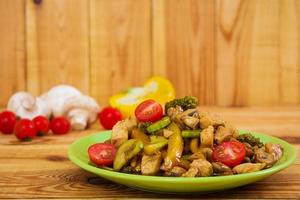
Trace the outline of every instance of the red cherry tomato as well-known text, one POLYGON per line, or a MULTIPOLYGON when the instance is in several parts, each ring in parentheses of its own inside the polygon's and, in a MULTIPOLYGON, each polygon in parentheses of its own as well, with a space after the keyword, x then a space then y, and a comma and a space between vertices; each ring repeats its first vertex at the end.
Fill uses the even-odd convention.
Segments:
POLYGON ((119 121, 122 120, 122 116, 119 110, 111 107, 105 107, 99 114, 99 116, 100 122, 105 129, 112 129, 115 124, 119 121))
POLYGON ((29 141, 35 137, 37 133, 35 127, 35 125, 31 120, 27 119, 20 119, 16 124, 14 129, 14 133, 17 138, 22 141, 29 141))
POLYGON ((3 111, 5 112, 0 113, 0 132, 1 132, 5 134, 10 134, 14 132, 14 128, 17 121, 17 119, 16 115, 12 112, 8 111, 3 111))
POLYGON ((50 123, 50 127, 53 133, 53 134, 60 135, 68 133, 70 130, 70 124, 68 120, 64 117, 60 116, 62 117, 56 117, 52 119, 50 123))
POLYGON ((50 127, 50 123, 48 119, 46 117, 42 116, 38 116, 34 118, 33 121, 35 125, 37 133, 38 136, 42 136, 47 134, 49 131, 50 127))
POLYGON ((222 163, 230 167, 233 167, 241 163, 244 159, 246 154, 246 150, 243 144, 239 142, 235 141, 230 141, 228 142, 224 142, 213 149, 213 152, 212 157, 214 161, 217 161, 222 163))
POLYGON ((88 152, 89 157, 92 162, 98 166, 99 166, 103 165, 108 166, 112 164, 116 154, 116 149, 112 144, 104 143, 96 143, 89 147, 88 152))
POLYGON ((151 99, 144 101, 138 105, 136 109, 135 110, 135 115, 139 122, 154 122, 162 118, 163 114, 163 109, 161 105, 155 101, 151 99))

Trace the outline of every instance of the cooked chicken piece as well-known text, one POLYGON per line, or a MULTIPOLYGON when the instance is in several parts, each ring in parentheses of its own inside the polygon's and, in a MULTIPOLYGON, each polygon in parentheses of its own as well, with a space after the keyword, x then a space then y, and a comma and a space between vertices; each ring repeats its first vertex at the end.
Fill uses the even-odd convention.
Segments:
POLYGON ((213 170, 215 175, 221 175, 219 176, 226 175, 231 175, 233 174, 231 169, 227 166, 223 164, 220 162, 212 162, 212 164, 213 170))
POLYGON ((191 156, 187 159, 191 161, 199 159, 206 159, 206 158, 202 152, 200 151, 197 152, 191 155, 191 156))
POLYGON ((173 167, 170 171, 165 172, 165 175, 170 176, 178 177, 183 176, 181 175, 187 172, 187 170, 181 167, 177 166, 173 167))
POLYGON ((197 168, 198 170, 198 174, 196 175, 202 177, 211 176, 213 173, 213 169, 211 163, 204 159, 196 159, 198 160, 194 160, 190 165, 190 169, 193 168, 197 168))
POLYGON ((167 129, 163 129, 163 135, 165 138, 169 138, 173 133, 173 131, 167 129))
POLYGON ((113 127, 112 131, 112 135, 111 142, 114 146, 118 148, 118 147, 126 141, 128 140, 129 131, 131 131, 137 124, 136 119, 131 117, 124 120, 120 121, 113 127))
POLYGON ((255 159, 254 159, 256 163, 265 163, 265 168, 269 168, 273 166, 275 164, 276 160, 275 160, 273 155, 271 154, 273 153, 268 153, 266 152, 264 147, 257 149, 254 153, 255 159))
POLYGON ((206 160, 211 161, 212 159, 212 152, 213 152, 211 148, 200 148, 200 152, 202 152, 206 159, 206 160))
POLYGON ((224 127, 230 130, 230 131, 233 135, 234 138, 236 138, 239 134, 238 128, 237 130, 232 124, 228 122, 224 122, 224 127))
POLYGON ((182 173, 182 177, 195 177, 198 173, 199 172, 198 168, 191 167, 190 169, 189 167, 189 170, 183 174, 182 173))
POLYGON ((176 108, 172 107, 167 110, 167 114, 172 120, 176 118, 175 117, 179 114, 183 112, 183 109, 179 106, 174 107, 176 108))
POLYGON ((182 157, 178 163, 178 166, 184 168, 185 169, 189 169, 190 167, 190 161, 189 161, 185 159, 182 159, 182 157))
POLYGON ((211 148, 213 147, 214 135, 214 130, 213 126, 208 126, 208 127, 201 131, 200 136, 201 143, 200 147, 202 148, 209 147, 207 148, 211 148))
POLYGON ((200 126, 203 130, 204 129, 210 126, 214 126, 216 127, 222 125, 226 124, 225 123, 219 116, 210 114, 211 113, 200 113, 200 126))
POLYGON ((183 120, 186 116, 192 117, 191 116, 198 112, 197 109, 187 109, 189 110, 185 110, 185 111, 178 114, 176 116, 174 119, 174 122, 178 125, 179 125, 182 130, 187 128, 184 126, 186 126, 183 120))
POLYGON ((283 153, 282 148, 279 144, 266 143, 265 146, 265 150, 267 153, 271 153, 273 156, 275 161, 278 161, 281 157, 283 153))
POLYGON ((245 142, 243 143, 246 150, 246 156, 251 158, 254 154, 254 151, 252 147, 249 143, 245 142))
POLYGON ((217 144, 221 144, 223 142, 228 141, 233 137, 233 133, 232 130, 229 129, 223 126, 218 126, 218 127, 215 133, 214 138, 217 144))
POLYGON ((185 125, 189 127, 194 130, 198 128, 199 123, 199 119, 197 118, 186 115, 186 116, 181 117, 181 119, 185 125))
POLYGON ((160 169, 161 161, 162 163, 162 158, 161 154, 151 155, 151 156, 144 154, 146 155, 143 155, 141 163, 141 171, 143 175, 153 175, 157 173, 160 169))
POLYGON ((232 171, 237 174, 241 174, 245 173, 254 172, 258 171, 264 168, 266 164, 264 163, 245 163, 238 165, 234 167, 232 171))

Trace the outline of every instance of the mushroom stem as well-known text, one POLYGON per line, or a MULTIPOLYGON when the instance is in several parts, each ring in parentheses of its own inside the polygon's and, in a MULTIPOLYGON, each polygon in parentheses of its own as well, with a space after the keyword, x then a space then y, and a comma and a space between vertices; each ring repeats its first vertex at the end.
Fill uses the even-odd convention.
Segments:
POLYGON ((70 121, 72 129, 75 130, 79 131, 80 130, 84 130, 86 128, 89 116, 89 113, 84 111, 80 111, 75 113, 70 113, 68 117, 70 121))

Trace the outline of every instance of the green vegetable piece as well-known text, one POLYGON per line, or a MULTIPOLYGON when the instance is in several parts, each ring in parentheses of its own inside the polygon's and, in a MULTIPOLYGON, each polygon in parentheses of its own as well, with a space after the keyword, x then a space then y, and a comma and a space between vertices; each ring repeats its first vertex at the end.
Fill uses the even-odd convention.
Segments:
POLYGON ((236 139, 241 142, 245 142, 248 143, 252 146, 258 145, 256 146, 261 147, 264 145, 260 140, 260 139, 255 137, 251 134, 249 133, 244 134, 238 135, 236 139))
POLYGON ((165 137, 161 136, 152 135, 151 137, 150 135, 150 140, 152 144, 155 143, 168 141, 167 140, 165 137))
POLYGON ((143 142, 140 140, 135 139, 132 139, 128 140, 121 145, 117 151, 113 164, 113 167, 115 171, 118 171, 125 165, 135 156, 143 149, 143 142))
POLYGON ((185 138, 198 138, 200 134, 201 130, 183 130, 181 133, 182 137, 185 138))
POLYGON ((196 97, 190 96, 186 96, 186 97, 178 99, 175 99, 171 101, 166 103, 165 106, 165 111, 167 112, 169 108, 179 106, 184 110, 195 108, 198 106, 198 99, 196 97))
POLYGON ((145 146, 144 148, 144 152, 149 155, 151 155, 158 151, 164 147, 168 144, 168 140, 165 138, 161 136, 152 136, 150 137, 151 143, 145 146))
POLYGON ((144 147, 144 151, 146 154, 151 155, 158 151, 164 147, 168 144, 168 140, 164 141, 166 142, 160 142, 152 144, 147 145, 144 147))
POLYGON ((164 117, 158 121, 157 121, 149 126, 147 128, 147 132, 149 133, 153 133, 160 130, 161 129, 167 126, 171 123, 171 119, 170 118, 166 116, 167 117, 164 117))

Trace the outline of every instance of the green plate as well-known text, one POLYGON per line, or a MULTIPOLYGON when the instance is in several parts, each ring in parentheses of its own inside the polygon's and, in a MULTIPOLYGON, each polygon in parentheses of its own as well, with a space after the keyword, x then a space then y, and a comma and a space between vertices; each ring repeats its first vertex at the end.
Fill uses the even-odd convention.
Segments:
MULTIPOLYGON (((89 158, 87 152, 87 150, 90 145, 110 139, 111 135, 111 131, 104 131, 87 136, 79 139, 69 146, 68 151, 68 155, 70 160, 80 167, 86 170, 111 181, 134 188, 142 190, 156 192, 175 193, 198 192, 209 192, 223 190, 245 185, 258 181, 267 177, 288 167, 296 160, 297 154, 295 147, 280 139, 262 134, 251 132, 254 135, 259 138, 264 142, 270 142, 282 145, 284 149, 283 157, 271 168, 260 171, 245 174, 213 177, 199 177, 193 178, 175 177, 148 176, 128 174, 101 169, 89 164, 89 158)), ((240 131, 240 133, 250 132, 248 131, 240 131)))

